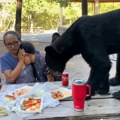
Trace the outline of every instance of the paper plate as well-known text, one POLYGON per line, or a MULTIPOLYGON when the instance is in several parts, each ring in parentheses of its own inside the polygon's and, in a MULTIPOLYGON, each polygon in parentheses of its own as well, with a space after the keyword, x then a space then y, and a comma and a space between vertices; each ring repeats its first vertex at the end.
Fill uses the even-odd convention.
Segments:
POLYGON ((53 98, 59 100, 61 100, 72 96, 72 93, 70 89, 65 88, 61 87, 61 88, 54 90, 50 92, 52 97, 53 98))
POLYGON ((36 113, 39 112, 40 114, 43 106, 43 99, 39 97, 28 97, 26 98, 21 98, 21 99, 18 103, 17 101, 16 107, 16 111, 22 113, 36 113))
POLYGON ((4 95, 4 98, 9 101, 13 101, 17 99, 18 98, 22 97, 27 94, 31 94, 31 87, 29 86, 26 86, 19 88, 9 92, 4 95))

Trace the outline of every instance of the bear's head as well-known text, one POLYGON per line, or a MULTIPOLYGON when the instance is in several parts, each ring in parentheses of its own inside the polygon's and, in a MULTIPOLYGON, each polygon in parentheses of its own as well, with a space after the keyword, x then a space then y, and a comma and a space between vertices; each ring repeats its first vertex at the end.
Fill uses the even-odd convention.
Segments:
POLYGON ((56 51, 56 48, 55 50, 53 46, 47 46, 45 49, 46 52, 45 59, 47 66, 49 67, 53 74, 55 76, 62 73, 64 71, 67 60, 65 56, 63 56, 65 55, 58 52, 60 51, 56 51))

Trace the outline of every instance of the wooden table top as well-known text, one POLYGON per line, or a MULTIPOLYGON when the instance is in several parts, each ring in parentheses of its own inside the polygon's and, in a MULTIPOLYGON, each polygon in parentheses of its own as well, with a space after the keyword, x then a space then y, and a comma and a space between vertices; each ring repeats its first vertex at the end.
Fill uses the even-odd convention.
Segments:
MULTIPOLYGON (((112 120, 114 119, 119 120, 120 118, 120 100, 115 100, 117 99, 112 98, 112 95, 104 95, 106 96, 95 95, 91 100, 85 101, 85 107, 84 111, 80 112, 75 111, 73 107, 73 104, 72 97, 64 100, 60 101, 60 104, 54 108, 47 108, 42 111, 42 113, 36 114, 33 116, 28 117, 23 119, 17 115, 13 112, 8 116, 0 116, 0 120, 34 120, 80 120, 100 120, 112 120)), ((119 90, 120 86, 116 86, 118 87, 111 87, 110 92, 111 93, 119 90)), ((59 83, 58 83, 59 85, 61 84, 59 83)), ((17 86, 16 84, 15 86, 17 86)))

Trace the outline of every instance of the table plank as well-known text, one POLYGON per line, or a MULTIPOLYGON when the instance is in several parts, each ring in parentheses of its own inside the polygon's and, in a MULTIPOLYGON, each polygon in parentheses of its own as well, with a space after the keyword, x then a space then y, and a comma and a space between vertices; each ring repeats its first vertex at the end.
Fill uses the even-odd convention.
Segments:
POLYGON ((24 120, 22 118, 17 115, 13 112, 14 113, 11 113, 7 116, 0 116, 0 120, 24 120))

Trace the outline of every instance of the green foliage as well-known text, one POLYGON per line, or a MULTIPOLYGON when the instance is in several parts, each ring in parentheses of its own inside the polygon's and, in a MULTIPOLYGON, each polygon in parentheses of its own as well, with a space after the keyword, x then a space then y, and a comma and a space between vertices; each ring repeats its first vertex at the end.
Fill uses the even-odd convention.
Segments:
POLYGON ((55 11, 59 9, 59 4, 56 4, 56 2, 50 2, 49 0, 49 2, 46 0, 25 0, 23 8, 23 27, 25 26, 26 28, 26 24, 27 25, 29 30, 31 22, 32 21, 33 21, 34 27, 43 27, 44 29, 48 29, 56 27, 57 23, 58 22, 54 21, 54 19, 59 19, 59 11, 55 11), (26 23, 27 20, 27 24, 26 23), (53 21, 53 24, 52 22, 53 21))
POLYGON ((67 7, 68 5, 69 0, 46 0, 49 2, 55 2, 60 4, 60 7, 67 7))
MULTIPOLYGON (((82 16, 81 3, 78 2, 76 3, 69 2, 69 0, 23 0, 22 17, 22 29, 24 29, 28 31, 30 31, 31 26, 33 26, 33 28, 44 29, 55 29, 59 26, 60 18, 60 8, 62 8, 62 12, 63 24, 65 26, 69 26, 77 19, 81 16, 82 16)), ((5 2, 0 4, 0 27, 4 30, 10 29, 14 28, 14 24, 16 11, 16 0, 9 0, 9 2, 5 2)), ((109 11, 116 9, 118 9, 120 5, 120 3, 115 3, 100 3, 100 13, 101 13, 109 11)), ((89 3, 88 6, 88 15, 94 15, 94 5, 91 3, 89 3)))
POLYGON ((0 10, 4 9, 3 8, 2 3, 0 3, 0 10))
POLYGON ((120 2, 116 3, 118 2, 113 2, 109 3, 105 4, 107 3, 101 3, 100 6, 100 13, 108 12, 109 11, 117 9, 120 7, 120 2))
POLYGON ((5 31, 9 29, 10 28, 12 28, 15 18, 16 6, 15 8, 16 4, 15 6, 15 0, 9 0, 9 2, 7 1, 1 3, 3 4, 0 4, 0 24, 1 30, 0 28, 1 31, 5 31))

